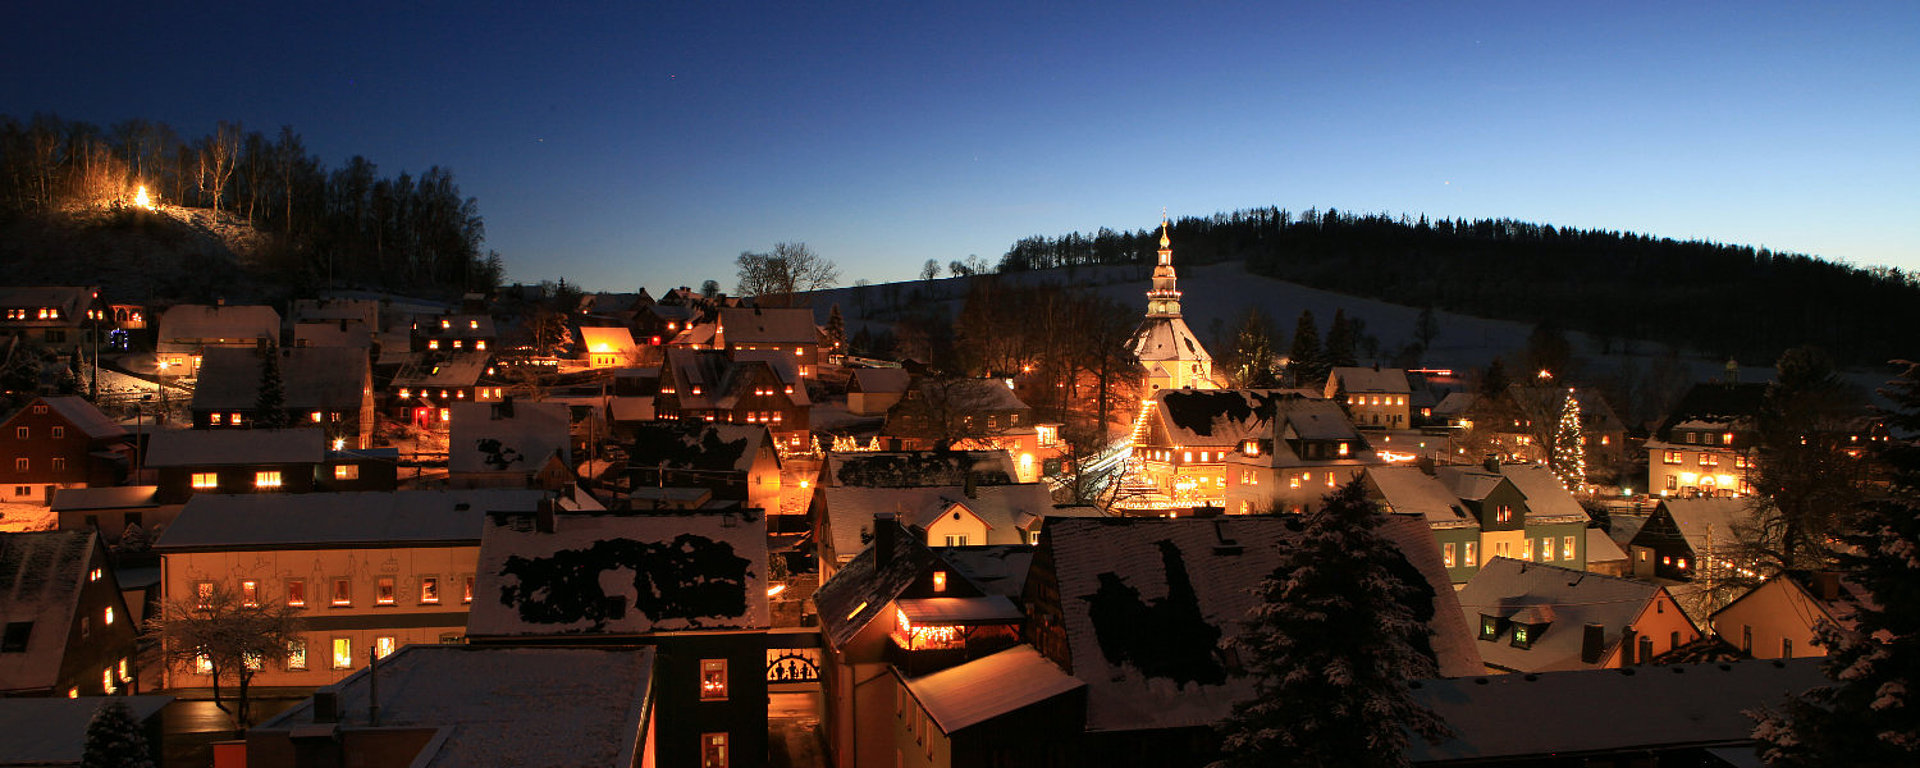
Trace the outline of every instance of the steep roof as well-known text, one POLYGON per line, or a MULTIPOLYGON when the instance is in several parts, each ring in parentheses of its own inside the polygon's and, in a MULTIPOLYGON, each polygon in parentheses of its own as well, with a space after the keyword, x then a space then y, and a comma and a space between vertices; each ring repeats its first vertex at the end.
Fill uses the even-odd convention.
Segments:
POLYGON ((96 553, 104 554, 92 530, 0 533, 0 626, 26 623, 30 625, 25 652, 0 653, 0 691, 48 690, 54 686, 59 677, 88 570, 106 565, 96 561, 96 553))
POLYGON ((1415 467, 1381 467, 1369 467, 1365 473, 1372 488, 1387 511, 1397 514, 1419 516, 1436 528, 1475 527, 1477 521, 1454 494, 1436 478, 1415 467))
POLYGON ((1211 361, 1211 356, 1197 337, 1180 317, 1150 317, 1144 319, 1129 341, 1129 348, 1137 359, 1144 363, 1171 361, 1211 361))
POLYGON ((294 346, 371 348, 375 334, 374 326, 342 321, 328 322, 299 322, 294 324, 294 346))
POLYGON ((751 509, 718 511, 687 510, 555 513, 551 531, 540 531, 532 513, 489 514, 484 531, 476 574, 476 593, 469 620, 469 633, 476 636, 633 635, 661 631, 764 628, 768 626, 766 515, 751 509))
POLYGON ((448 444, 450 472, 463 474, 507 472, 533 472, 551 455, 558 452, 562 460, 571 465, 570 410, 565 404, 553 402, 513 402, 509 403, 457 403, 452 405, 448 444))
POLYGON ((1501 466, 1502 474, 1526 497, 1529 522, 1586 522, 1590 518, 1558 477, 1545 467, 1532 464, 1510 464, 1501 466))
POLYGON ((1510 619, 1524 611, 1551 611, 1549 627, 1534 634, 1530 648, 1514 648, 1505 634, 1493 640, 1476 640, 1480 654, 1488 664, 1508 669, 1532 672, 1584 669, 1595 665, 1581 661, 1585 624, 1603 625, 1602 659, 1621 643, 1626 628, 1659 594, 1662 588, 1645 582, 1502 557, 1493 557, 1472 577, 1458 595, 1463 617, 1476 634, 1483 615, 1510 619))
MULTIPOLYGON (((285 407, 298 410, 355 411, 359 409, 368 384, 370 367, 367 350, 341 347, 281 347, 276 349, 285 407)), ((249 348, 209 348, 204 352, 192 405, 195 410, 251 410, 257 404, 263 359, 257 350, 249 348)))
POLYGON ((849 390, 857 390, 863 393, 904 393, 908 387, 911 380, 911 374, 902 368, 853 368, 849 390))
POLYGON ((123 437, 129 434, 126 429, 108 417, 83 397, 72 395, 58 396, 42 396, 38 401, 47 405, 77 429, 93 439, 107 439, 123 437))
POLYGON ((633 352, 637 348, 629 329, 622 327, 603 327, 583 326, 578 329, 581 336, 581 342, 586 351, 591 354, 625 354, 633 352))
MULTIPOLYGON (((1701 498, 1697 499, 1667 499, 1660 501, 1649 522, 1664 510, 1690 548, 1696 553, 1702 555, 1711 548, 1726 553, 1738 551, 1742 546, 1735 532, 1737 527, 1752 525, 1756 519, 1748 499, 1701 498)), ((1646 525, 1636 537, 1658 535, 1661 530, 1654 525, 1646 525)))
POLYGON ((240 549, 365 548, 474 544, 481 540, 482 516, 489 511, 532 511, 545 494, 540 490, 480 489, 472 490, 364 492, 286 494, 195 494, 154 546, 156 550, 197 551, 240 549))
POLYGON ((272 307, 259 305, 212 306, 204 305, 178 305, 164 309, 159 318, 156 338, 163 346, 179 343, 196 343, 202 340, 216 340, 232 343, 247 343, 263 337, 276 343, 280 340, 281 317, 272 307))
POLYGON ((810 308, 724 308, 719 311, 717 332, 724 335, 729 347, 742 344, 819 344, 819 331, 810 308))
POLYGON ((1420 681, 1413 693, 1416 701, 1434 711, 1449 727, 1452 736, 1434 746, 1418 737, 1409 739, 1408 759, 1417 764, 1449 763, 1489 764, 1550 756, 1577 761, 1580 754, 1710 745, 1742 746, 1751 743, 1754 723, 1745 713, 1758 706, 1772 705, 1825 682, 1818 658, 1760 661, 1502 675, 1420 681), (1520 713, 1542 714, 1521 718, 1520 713))
POLYGON ((944 733, 951 734, 1033 704, 1085 687, 1085 683, 1065 672, 1028 645, 1018 645, 988 656, 917 678, 905 679, 903 683, 944 733))
MULTIPOLYGON (((1065 518, 1049 520, 1042 546, 1050 557, 1074 676, 1088 684, 1087 730, 1112 731, 1213 725, 1230 712, 1233 703, 1253 695, 1253 681, 1220 663, 1220 644, 1236 637, 1257 601, 1256 586, 1277 567, 1281 551, 1292 544, 1294 519, 1284 517, 1232 516, 1211 519, 1111 518, 1065 518)), ((1385 516, 1378 530, 1422 577, 1432 595, 1432 605, 1414 607, 1431 629, 1428 636, 1443 675, 1472 674, 1482 669, 1427 523, 1410 517, 1385 516)))
POLYGON ((1625 552, 1609 535, 1605 530, 1598 528, 1587 528, 1586 533, 1587 555, 1586 561, 1590 566, 1595 564, 1626 561, 1629 557, 1625 552))
POLYGON ((1016 484, 975 486, 972 498, 968 496, 964 486, 884 487, 830 486, 819 489, 819 496, 830 519, 833 549, 841 559, 856 553, 865 545, 860 541, 862 527, 869 525, 877 513, 895 513, 901 525, 926 527, 955 504, 963 504, 992 529, 1007 531, 1025 528, 1053 510, 1051 494, 1043 483, 1020 483, 1016 484))
MULTIPOLYGON (((380 727, 436 727, 442 737, 429 740, 411 764, 422 768, 484 765, 619 766, 638 764, 646 738, 655 651, 650 648, 519 648, 458 645, 409 645, 378 663, 380 727)), ((367 726, 373 669, 366 667, 322 690, 336 693, 342 725, 367 726)), ((296 731, 313 723, 313 702, 311 698, 256 727, 256 731, 296 731)))
POLYGON ((486 370, 491 359, 490 352, 470 350, 441 351, 407 352, 400 356, 401 365, 389 385, 393 387, 424 388, 469 387, 479 382, 486 370))
POLYGON ((293 428, 280 430, 254 429, 224 430, 156 430, 150 434, 145 465, 149 467, 192 467, 201 466, 308 463, 318 464, 325 459, 327 434, 321 428, 293 428))
POLYGON ((1025 544, 932 547, 935 554, 988 594, 999 595, 1018 600, 1022 598, 1035 547, 1025 544))
POLYGON ((815 591, 813 599, 819 613, 823 637, 836 648, 844 647, 862 629, 882 614, 890 602, 898 597, 927 571, 944 562, 921 541, 896 525, 892 557, 883 561, 879 560, 875 548, 867 547, 839 569, 815 591))
POLYGON ((1405 369, 1349 366, 1340 366, 1332 369, 1327 386, 1327 395, 1332 396, 1337 390, 1352 393, 1376 393, 1409 394, 1411 390, 1405 369))

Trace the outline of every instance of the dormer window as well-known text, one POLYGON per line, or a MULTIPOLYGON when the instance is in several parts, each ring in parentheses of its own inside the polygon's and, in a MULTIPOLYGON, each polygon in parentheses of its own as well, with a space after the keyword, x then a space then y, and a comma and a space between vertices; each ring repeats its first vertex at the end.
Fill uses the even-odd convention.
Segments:
POLYGON ((1528 649, 1537 636, 1537 631, 1533 626, 1525 624, 1515 624, 1511 644, 1515 648, 1528 649))
POLYGON ((1501 630, 1502 619, 1497 617, 1482 614, 1481 619, 1479 635, 1479 639, 1486 640, 1492 640, 1497 638, 1501 630))

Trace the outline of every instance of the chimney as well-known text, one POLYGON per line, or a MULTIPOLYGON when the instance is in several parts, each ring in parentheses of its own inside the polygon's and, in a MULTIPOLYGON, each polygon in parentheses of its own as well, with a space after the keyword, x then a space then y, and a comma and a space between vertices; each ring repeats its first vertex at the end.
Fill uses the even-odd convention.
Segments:
POLYGON ((552 498, 543 498, 537 506, 536 519, 536 529, 542 533, 554 533, 557 501, 552 498))
POLYGON ((1434 458, 1428 455, 1422 455, 1416 458, 1415 465, 1422 473, 1428 476, 1434 476, 1436 473, 1436 466, 1434 458))
POLYGON ((963 485, 963 492, 966 498, 971 499, 977 499, 977 484, 978 482, 977 473, 971 470, 967 470, 964 474, 963 485))
POLYGON ((1604 648, 1604 641, 1605 633, 1604 626, 1600 624, 1589 623, 1584 625, 1584 631, 1581 655, 1581 662, 1588 664, 1593 664, 1599 661, 1604 648))
POLYGON ((1501 465, 1498 456, 1487 456, 1483 462, 1483 467, 1486 471, 1497 474, 1501 473, 1501 465))
POLYGON ((339 718, 339 702, 337 692, 329 690, 318 690, 313 695, 313 723, 318 724, 328 724, 337 723, 339 718))
POLYGON ((1623 637, 1621 645, 1621 651, 1622 667, 1642 663, 1647 660, 1636 659, 1637 639, 1637 631, 1631 627, 1626 627, 1623 632, 1623 637))
POLYGON ((881 512, 874 515, 872 546, 875 551, 875 567, 882 567, 893 559, 898 527, 894 513, 881 512))

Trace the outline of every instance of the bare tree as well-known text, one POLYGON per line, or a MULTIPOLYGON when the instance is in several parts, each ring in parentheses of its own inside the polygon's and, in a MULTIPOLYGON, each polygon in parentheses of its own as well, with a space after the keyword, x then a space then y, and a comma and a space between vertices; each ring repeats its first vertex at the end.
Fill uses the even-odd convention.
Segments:
POLYGON ((798 294, 833 287, 839 281, 839 270, 832 261, 821 257, 802 243, 777 243, 770 253, 743 252, 736 260, 738 275, 737 292, 744 296, 752 296, 759 306, 794 306, 799 300, 798 294))
POLYGON ((163 602, 158 616, 147 622, 147 632, 158 640, 160 660, 171 669, 193 670, 211 677, 215 705, 232 717, 237 729, 243 731, 250 725, 250 687, 253 676, 268 663, 282 663, 303 629, 298 610, 280 603, 250 600, 227 582, 204 582, 197 586, 196 593, 163 602), (222 693, 222 681, 233 680, 236 689, 231 706, 222 693))

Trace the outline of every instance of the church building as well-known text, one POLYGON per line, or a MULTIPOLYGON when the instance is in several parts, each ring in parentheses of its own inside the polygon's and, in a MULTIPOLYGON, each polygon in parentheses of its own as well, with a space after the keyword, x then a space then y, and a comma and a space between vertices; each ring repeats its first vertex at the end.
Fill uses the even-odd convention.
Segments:
POLYGON ((1150 397, 1159 390, 1188 388, 1211 389, 1219 387, 1213 376, 1212 357, 1183 320, 1168 232, 1168 223, 1163 217, 1158 262, 1153 274, 1147 314, 1131 340, 1130 347, 1146 372, 1143 396, 1150 397))

